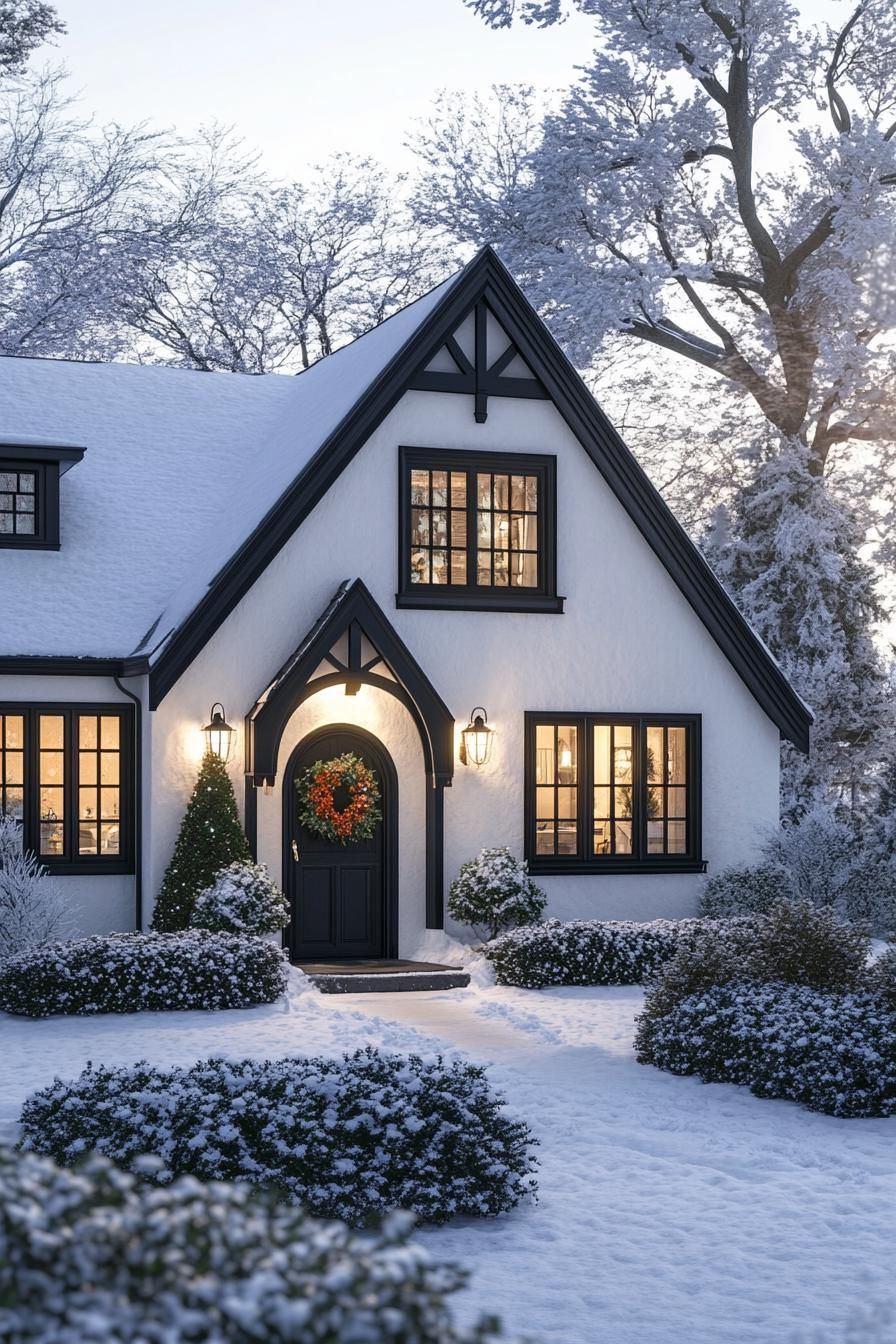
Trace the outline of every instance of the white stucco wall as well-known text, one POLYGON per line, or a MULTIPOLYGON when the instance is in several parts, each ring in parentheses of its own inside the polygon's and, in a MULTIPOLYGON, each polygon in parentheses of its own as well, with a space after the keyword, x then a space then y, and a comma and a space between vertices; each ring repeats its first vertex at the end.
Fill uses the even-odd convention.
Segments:
MULTIPOLYGON (((131 875, 54 876, 52 879, 64 896, 71 911, 73 931, 80 934, 132 930, 135 926, 135 878, 131 875)), ((41 703, 92 703, 105 704, 128 703, 111 678, 87 676, 20 676, 0 675, 0 704, 15 703, 31 706, 41 703)), ((142 679, 131 679, 126 685, 136 693, 141 694, 142 679)))
MULTIPOLYGON (((466 396, 408 392, 152 715, 153 812, 146 906, 165 869, 202 749, 199 731, 213 700, 221 700, 235 726, 332 597, 340 581, 361 576, 449 706, 461 728, 474 704, 484 704, 497 733, 491 762, 481 771, 457 765, 453 787, 446 791, 446 887, 462 861, 487 844, 507 844, 522 853, 523 805, 523 710, 701 713, 703 717, 703 849, 711 871, 752 857, 762 832, 776 821, 778 810, 778 735, 550 403, 490 398, 487 424, 476 425, 466 396), (395 610, 398 502, 397 445, 554 454, 558 456, 558 580, 567 601, 565 615, 395 610)), ((626 876, 545 877, 551 912, 562 916, 647 918, 693 912, 700 877, 651 874, 626 876)), ((422 817, 409 802, 420 782, 402 709, 384 710, 369 688, 353 702, 339 693, 333 719, 377 730, 396 759, 402 800, 403 921, 416 899, 422 922, 423 888, 411 895, 422 846, 422 817)), ((274 796, 257 800, 262 857, 277 868, 280 803, 279 782, 274 796)), ((282 748, 285 754, 306 730, 323 722, 324 697, 303 705, 282 748)), ((238 799, 242 804, 243 742, 240 734, 231 766, 238 799)))

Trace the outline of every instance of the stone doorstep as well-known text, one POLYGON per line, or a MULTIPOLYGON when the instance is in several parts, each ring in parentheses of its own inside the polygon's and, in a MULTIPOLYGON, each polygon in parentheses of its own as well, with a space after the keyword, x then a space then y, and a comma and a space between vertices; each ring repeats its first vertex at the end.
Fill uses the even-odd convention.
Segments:
POLYGON ((460 968, 447 967, 439 964, 396 960, 392 961, 345 963, 299 963, 299 968, 305 972, 323 993, 360 993, 429 991, 463 988, 469 984, 469 976, 460 968))

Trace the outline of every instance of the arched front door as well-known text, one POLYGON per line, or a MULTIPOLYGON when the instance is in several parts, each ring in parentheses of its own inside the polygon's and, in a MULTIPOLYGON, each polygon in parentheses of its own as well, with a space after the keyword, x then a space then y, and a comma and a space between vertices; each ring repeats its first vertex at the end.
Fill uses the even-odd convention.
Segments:
POLYGON ((397 783, 393 762, 380 742, 359 728, 340 725, 318 730, 304 739, 292 754, 284 776, 284 887, 291 905, 290 956, 296 962, 393 957, 397 955, 397 892, 396 885, 397 783), (382 818, 370 840, 339 844, 312 834, 299 825, 295 779, 309 766, 351 751, 374 772, 380 787, 382 818))

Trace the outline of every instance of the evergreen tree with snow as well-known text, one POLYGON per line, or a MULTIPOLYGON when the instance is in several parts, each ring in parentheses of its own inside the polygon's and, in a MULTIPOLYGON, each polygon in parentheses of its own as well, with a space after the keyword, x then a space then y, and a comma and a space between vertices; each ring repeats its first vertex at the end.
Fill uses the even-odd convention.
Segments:
POLYGON ((888 674, 873 638, 874 624, 884 615, 871 568, 860 556, 861 530, 846 505, 833 497, 822 476, 811 470, 805 445, 792 440, 762 462, 750 484, 739 491, 730 510, 719 516, 705 546, 711 564, 815 714, 812 747, 808 757, 786 745, 782 763, 782 813, 793 820, 818 802, 843 806, 854 818, 871 804, 875 776, 893 751, 894 728, 888 674))
POLYGON ((178 835, 173 855, 165 875, 155 907, 151 928, 157 932, 172 932, 189 928, 197 896, 211 885, 217 873, 235 862, 251 863, 252 857, 247 840, 239 820, 233 787, 225 766, 218 756, 210 752, 205 756, 178 835))
POLYGON ((878 781, 878 790, 875 809, 866 829, 864 839, 866 847, 876 861, 896 866, 896 750, 880 775, 878 781))

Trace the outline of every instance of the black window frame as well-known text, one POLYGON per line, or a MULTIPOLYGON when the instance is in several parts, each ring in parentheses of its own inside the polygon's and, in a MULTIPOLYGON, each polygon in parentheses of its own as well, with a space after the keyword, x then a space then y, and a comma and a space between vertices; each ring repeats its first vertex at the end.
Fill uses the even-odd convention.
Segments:
POLYGON ((60 477, 83 459, 85 449, 68 445, 53 446, 22 443, 0 445, 0 472, 26 472, 35 474, 38 499, 35 517, 35 530, 34 534, 0 533, 0 549, 60 550, 60 477))
POLYGON ((20 549, 59 549, 59 480, 58 465, 55 470, 53 464, 30 461, 22 459, 0 459, 0 473, 28 473, 35 476, 36 509, 34 514, 35 526, 33 534, 21 533, 0 533, 0 547, 20 549))
POLYGON ((706 870, 706 860, 702 858, 702 716, 698 714, 543 711, 526 711, 524 715, 524 852, 531 874, 701 873, 706 870), (575 855, 548 855, 536 853, 535 727, 539 725, 576 726, 578 734, 579 758, 577 789, 577 845, 575 855), (592 804, 594 783, 593 728, 596 724, 629 725, 633 727, 633 779, 632 790, 633 852, 629 855, 595 855, 589 851, 592 843, 592 804), (647 854, 647 779, 643 764, 646 754, 647 726, 687 727, 687 849, 685 855, 647 854))
POLYGON ((0 715, 22 715, 24 721, 23 844, 51 874, 58 876, 134 875, 135 870, 135 822, 137 799, 135 776, 135 707, 117 702, 22 702, 0 700, 0 715), (119 720, 120 853, 116 855, 79 855, 78 850, 78 772, 77 751, 74 745, 75 720, 80 715, 117 716, 119 720), (64 786, 67 803, 64 821, 64 854, 60 856, 40 854, 40 788, 38 718, 43 714, 63 716, 64 786))
POLYGON ((399 457, 398 587, 395 603, 399 608, 473 610, 562 614, 565 599, 557 594, 557 460, 555 455, 506 452, 483 452, 459 449, 436 449, 400 445, 399 457), (539 583, 534 588, 486 587, 470 581, 463 585, 412 583, 410 570, 411 544, 411 472, 415 469, 465 472, 468 477, 467 508, 467 576, 476 574, 476 494, 470 490, 469 478, 479 473, 536 475, 539 483, 538 525, 539 529, 538 565, 539 583))

